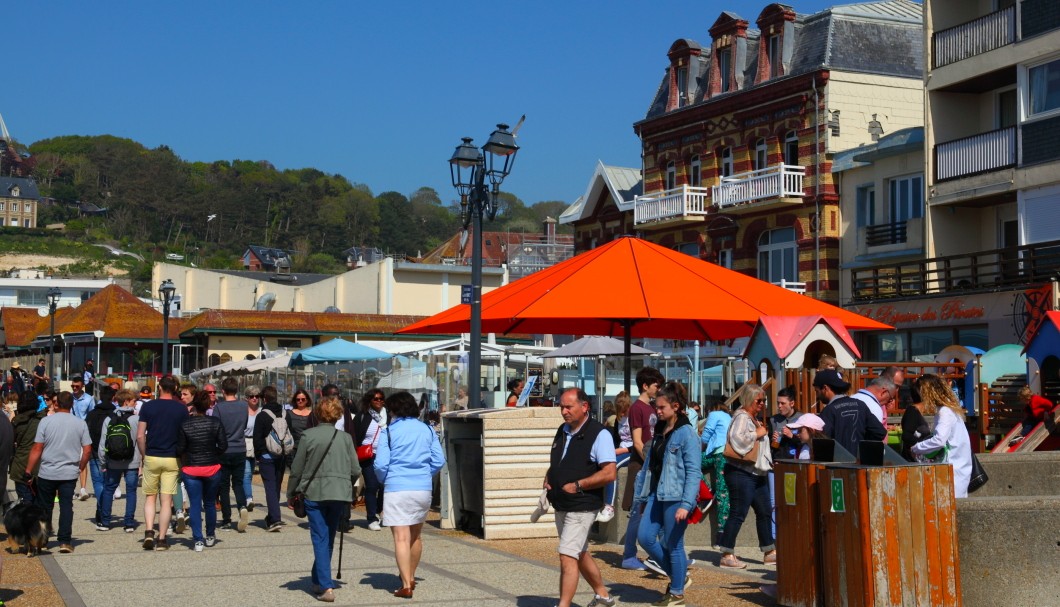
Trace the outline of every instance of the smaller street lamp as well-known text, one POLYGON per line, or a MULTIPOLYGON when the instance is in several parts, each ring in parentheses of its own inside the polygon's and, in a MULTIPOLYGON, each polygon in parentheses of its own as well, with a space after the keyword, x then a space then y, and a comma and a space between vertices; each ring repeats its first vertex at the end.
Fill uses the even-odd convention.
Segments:
POLYGON ((170 279, 166 279, 159 287, 158 292, 160 298, 162 302, 163 314, 162 358, 161 369, 162 376, 168 374, 169 370, 168 366, 169 362, 168 349, 169 342, 168 337, 168 332, 170 309, 176 288, 170 279))
MULTIPOLYGON (((48 363, 49 369, 49 377, 55 377, 54 360, 54 345, 55 323, 55 317, 58 303, 61 297, 61 290, 56 287, 52 287, 46 293, 49 304, 50 327, 49 348, 49 359, 48 363)), ((50 380, 54 384, 54 380, 50 380)))

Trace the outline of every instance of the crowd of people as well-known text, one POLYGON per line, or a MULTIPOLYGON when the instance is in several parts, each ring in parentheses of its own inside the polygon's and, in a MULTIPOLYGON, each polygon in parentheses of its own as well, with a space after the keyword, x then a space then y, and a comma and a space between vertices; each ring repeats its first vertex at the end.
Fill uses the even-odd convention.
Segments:
POLYGON ((72 379, 70 391, 52 391, 41 360, 40 377, 26 378, 15 393, 13 416, 0 415, 0 495, 6 494, 7 479, 13 480, 17 501, 37 505, 60 553, 73 553, 73 502, 96 499, 93 522, 100 533, 120 526, 126 533, 143 532, 142 549, 155 552, 171 549, 173 537, 190 529, 192 551, 199 552, 216 545, 220 530, 246 534, 255 506, 266 506, 261 529, 277 533, 285 527, 282 511, 298 502, 305 510, 315 560, 310 575, 314 596, 325 603, 336 600, 330 564, 336 533, 350 531, 357 487, 363 486, 368 531, 390 527, 401 586, 393 591, 398 598, 411 598, 423 549, 421 530, 434 497, 435 477, 445 463, 436 425, 425 423, 417 400, 406 391, 387 395, 380 389, 369 390, 358 404, 341 398, 338 385, 324 385, 315 402, 308 391, 296 388, 288 403, 280 403, 275 386, 241 388, 235 377, 201 387, 163 375, 153 388, 131 382, 98 384, 90 367, 72 379), (253 501, 253 470, 259 471, 265 504, 253 501), (114 504, 123 494, 126 498, 124 517, 113 516, 114 504), (141 520, 136 519, 138 487, 145 495, 141 520), (284 475, 290 471, 286 494, 282 493, 284 475), (57 527, 53 530, 55 506, 59 511, 57 527))

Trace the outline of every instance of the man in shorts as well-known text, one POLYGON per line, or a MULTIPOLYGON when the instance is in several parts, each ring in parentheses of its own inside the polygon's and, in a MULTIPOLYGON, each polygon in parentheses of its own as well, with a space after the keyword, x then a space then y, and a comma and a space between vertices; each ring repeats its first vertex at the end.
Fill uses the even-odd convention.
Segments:
POLYGON ((178 383, 174 377, 167 375, 159 380, 160 398, 145 402, 140 410, 137 428, 137 444, 143 459, 143 490, 146 498, 144 512, 146 527, 143 548, 147 550, 167 550, 169 546, 166 537, 172 513, 174 495, 179 489, 179 464, 177 456, 177 440, 179 428, 188 415, 187 407, 176 398, 178 383), (161 511, 159 515, 159 527, 157 541, 153 527, 156 511, 156 498, 161 493, 161 511))
POLYGON ((577 589, 580 573, 596 593, 588 607, 613 607, 616 603, 603 584, 600 571, 588 551, 588 535, 598 513, 603 507, 605 486, 616 478, 616 456, 612 437, 603 425, 589 417, 589 398, 582 390, 572 388, 563 392, 560 398, 561 413, 565 422, 558 430, 551 449, 550 465, 543 484, 555 512, 555 518, 559 539, 559 549, 561 570, 559 607, 570 607, 577 589))

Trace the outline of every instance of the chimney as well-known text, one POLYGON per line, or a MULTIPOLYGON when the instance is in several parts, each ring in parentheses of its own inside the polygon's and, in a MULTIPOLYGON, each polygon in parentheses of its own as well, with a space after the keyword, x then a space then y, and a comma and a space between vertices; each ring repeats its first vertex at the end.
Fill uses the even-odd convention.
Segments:
POLYGON ((546 242, 553 245, 556 241, 556 228, 557 220, 553 218, 546 216, 544 222, 544 233, 546 238, 546 242))

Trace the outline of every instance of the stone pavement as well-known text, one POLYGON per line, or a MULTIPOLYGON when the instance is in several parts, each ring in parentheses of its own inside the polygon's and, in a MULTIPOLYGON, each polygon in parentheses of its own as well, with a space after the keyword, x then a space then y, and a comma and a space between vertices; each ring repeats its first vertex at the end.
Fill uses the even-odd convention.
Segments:
MULTIPOLYGON (((267 533, 263 528, 264 507, 255 508, 246 534, 219 529, 217 545, 200 553, 193 552, 190 531, 172 537, 169 552, 148 552, 141 549, 142 528, 130 535, 119 527, 106 532, 96 531, 91 523, 95 501, 75 502, 74 554, 59 554, 53 541, 51 554, 35 559, 5 553, 0 598, 16 607, 33 605, 103 606, 142 605, 152 597, 168 602, 176 599, 201 607, 281 604, 287 606, 319 604, 310 593, 309 571, 313 557, 306 523, 284 508, 286 525, 280 533, 267 533)), ((552 607, 558 596, 558 566, 554 539, 485 541, 462 533, 438 530, 436 519, 424 528, 424 557, 418 572, 414 603, 430 605, 552 607)), ((359 525, 344 537, 341 586, 336 592, 336 605, 389 606, 408 604, 389 593, 400 586, 393 559, 390 533, 367 530, 362 511, 353 516, 359 525)), ((718 555, 708 548, 692 547, 694 584, 687 593, 688 605, 773 605, 758 586, 775 578, 772 568, 753 567, 746 572, 723 571, 714 566, 718 555)), ((610 589, 622 605, 645 606, 660 598, 666 579, 649 573, 617 569, 621 548, 616 545, 593 545, 592 549, 610 589)), ((574 604, 585 606, 593 595, 583 581, 574 604)), ((114 512, 123 512, 125 500, 116 500, 114 512)), ((255 487, 256 497, 262 498, 260 485, 255 487)), ((750 561, 762 555, 743 554, 750 561)), ((338 545, 332 565, 337 566, 338 545)))

